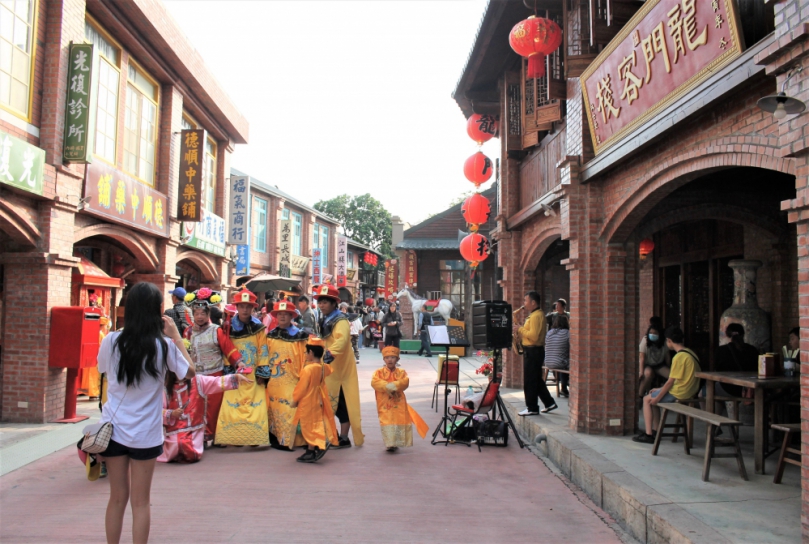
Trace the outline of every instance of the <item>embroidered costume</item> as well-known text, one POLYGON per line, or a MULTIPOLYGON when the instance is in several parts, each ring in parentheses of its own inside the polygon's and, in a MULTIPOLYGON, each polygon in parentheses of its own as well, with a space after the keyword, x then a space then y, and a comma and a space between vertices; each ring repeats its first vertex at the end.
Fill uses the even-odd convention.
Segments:
POLYGON ((326 450, 327 444, 338 444, 338 437, 334 421, 334 417, 325 382, 326 378, 333 373, 332 367, 321 362, 306 363, 301 373, 300 379, 293 392, 293 402, 298 406, 291 424, 295 426, 300 425, 302 435, 308 445, 317 447, 322 451, 326 450))
MULTIPOLYGON (((417 432, 423 439, 426 435, 429 429, 427 425, 419 415, 407 402, 404 392, 409 387, 409 378, 405 370, 397 367, 393 370, 389 370, 386 365, 373 374, 371 384, 375 392, 379 419, 385 448, 409 447, 413 445, 412 426, 416 425, 417 432)), ((399 349, 392 346, 382 349, 383 357, 394 356, 399 359, 399 349)))
MULTIPOLYGON (((266 336, 263 323, 252 317, 249 323, 242 323, 236 314, 231 320, 230 339, 241 354, 240 364, 254 374, 254 383, 243 383, 236 389, 225 392, 219 414, 216 430, 215 443, 225 445, 269 445, 269 435, 266 400, 265 383, 270 377, 266 336)), ((256 295, 244 288, 235 294, 232 302, 236 305, 247 303, 256 306, 256 295)), ((237 370, 228 362, 224 368, 225 374, 231 374, 237 370)))
POLYGON ((170 399, 164 396, 163 411, 163 420, 165 436, 162 454, 157 459, 158 463, 175 461, 192 463, 200 460, 204 452, 206 404, 212 394, 216 394, 221 398, 222 391, 236 389, 238 385, 235 374, 227 376, 208 376, 197 374, 193 379, 177 381, 170 399), (183 413, 176 419, 171 416, 171 412, 182 407, 183 413))

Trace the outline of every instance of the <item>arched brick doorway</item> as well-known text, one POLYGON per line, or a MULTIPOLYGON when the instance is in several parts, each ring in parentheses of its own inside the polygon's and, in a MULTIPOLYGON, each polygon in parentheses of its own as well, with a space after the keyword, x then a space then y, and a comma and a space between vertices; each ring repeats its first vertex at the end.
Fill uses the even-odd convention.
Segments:
POLYGON ((569 241, 559 238, 550 245, 540 259, 535 270, 535 282, 534 289, 540 294, 542 302, 541 308, 546 313, 552 312, 554 302, 563 298, 569 305, 570 297, 570 276, 563 262, 570 257, 569 241))

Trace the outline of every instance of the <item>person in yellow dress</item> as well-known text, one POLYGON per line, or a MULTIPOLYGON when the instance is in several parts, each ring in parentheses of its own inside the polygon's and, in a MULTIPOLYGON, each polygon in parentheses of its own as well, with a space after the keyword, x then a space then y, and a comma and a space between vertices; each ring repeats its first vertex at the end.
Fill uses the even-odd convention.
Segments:
POLYGON ((224 368, 227 375, 235 372, 254 373, 254 380, 240 383, 238 388, 224 393, 216 430, 215 445, 260 446, 269 445, 269 433, 265 386, 270 377, 270 370, 267 343, 264 325, 252 315, 253 309, 257 307, 256 295, 244 287, 233 295, 232 302, 236 307, 238 313, 231 319, 230 338, 242 356, 236 369, 227 361, 224 368))
POLYGON ((397 367, 400 352, 399 348, 392 346, 387 346, 382 351, 384 366, 376 371, 372 376, 371 385, 375 391, 379 419, 384 443, 388 452, 394 452, 400 447, 409 447, 413 446, 412 427, 414 424, 419 435, 424 439, 429 429, 428 426, 415 410, 408 404, 404 392, 409 386, 409 378, 405 370, 397 367))
POLYGON ((294 447, 306 445, 306 441, 292 424, 296 411, 291 405, 293 392, 304 367, 305 348, 309 335, 294 325, 292 320, 298 315, 292 303, 284 300, 275 303, 271 314, 277 321, 277 326, 267 336, 270 372, 270 380, 266 388, 270 437, 270 443, 273 448, 289 451, 294 447))
POLYGON ((297 459, 298 462, 313 463, 321 459, 325 454, 330 445, 335 445, 339 442, 334 421, 334 414, 332 410, 325 381, 327 377, 333 373, 332 367, 321 362, 326 348, 322 339, 313 336, 309 340, 306 345, 305 365, 292 395, 292 407, 296 409, 295 415, 292 421, 293 426, 300 424, 301 432, 308 446, 307 451, 297 459))
POLYGON ((361 424, 359 385, 355 358, 351 343, 350 324, 346 315, 339 311, 337 307, 340 301, 338 289, 331 285, 321 285, 315 296, 321 316, 319 324, 320 337, 324 340, 326 352, 324 361, 330 364, 333 371, 326 381, 333 410, 340 423, 339 444, 331 446, 333 450, 352 446, 347 433, 352 429, 355 446, 361 446, 364 441, 361 424))
MULTIPOLYGON (((90 401, 99 400, 101 393, 101 377, 96 366, 84 368, 79 370, 80 378, 79 393, 88 395, 90 401)), ((99 340, 99 346, 108 333, 109 319, 103 315, 99 320, 100 325, 99 340)))

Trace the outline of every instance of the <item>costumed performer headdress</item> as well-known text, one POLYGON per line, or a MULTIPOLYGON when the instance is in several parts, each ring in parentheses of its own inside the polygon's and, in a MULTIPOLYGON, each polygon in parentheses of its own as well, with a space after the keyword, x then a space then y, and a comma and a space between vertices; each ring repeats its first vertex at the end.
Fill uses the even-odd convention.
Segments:
POLYGON ((184 298, 185 304, 193 308, 194 307, 208 307, 219 303, 223 301, 221 294, 208 288, 201 288, 190 293, 187 293, 184 298))
POLYGON ((277 316, 278 313, 287 313, 297 315, 297 310, 294 305, 289 301, 284 300, 275 303, 273 308, 270 314, 273 316, 277 316))
POLYGON ((322 338, 312 335, 310 335, 306 343, 306 346, 314 346, 321 347, 325 349, 325 344, 322 338))
POLYGON ((233 294, 231 301, 232 304, 236 305, 245 303, 247 304, 251 304, 255 307, 258 307, 256 295, 249 290, 245 286, 241 290, 233 294))
POLYGON ((389 356, 394 356, 398 358, 400 358, 400 349, 394 346, 387 346, 383 348, 382 353, 383 358, 389 356))
POLYGON ((332 299, 336 304, 340 302, 339 292, 337 288, 332 285, 328 284, 324 284, 319 287, 319 289, 314 297, 316 300, 325 299, 332 299))

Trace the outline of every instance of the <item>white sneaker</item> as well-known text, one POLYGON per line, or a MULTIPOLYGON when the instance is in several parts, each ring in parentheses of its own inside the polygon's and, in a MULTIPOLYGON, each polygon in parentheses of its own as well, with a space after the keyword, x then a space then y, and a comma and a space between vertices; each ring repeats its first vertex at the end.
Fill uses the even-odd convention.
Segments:
POLYGON ((537 411, 531 411, 526 408, 517 414, 520 416, 538 415, 540 413, 537 411))

